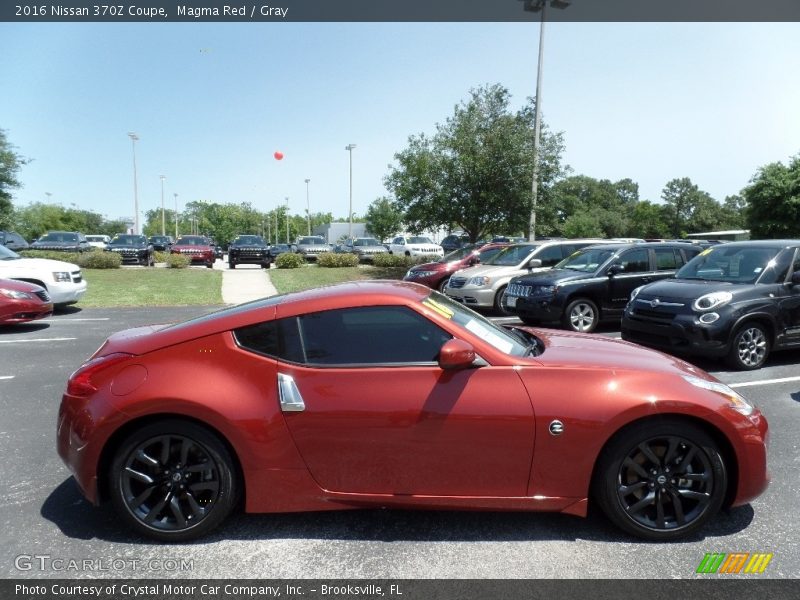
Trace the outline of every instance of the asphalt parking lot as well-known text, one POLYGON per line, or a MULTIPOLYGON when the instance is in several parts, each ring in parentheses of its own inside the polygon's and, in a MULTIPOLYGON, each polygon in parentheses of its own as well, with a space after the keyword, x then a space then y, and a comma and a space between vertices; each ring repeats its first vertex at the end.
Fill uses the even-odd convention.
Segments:
MULTIPOLYGON (((60 577, 112 576, 123 577, 287 578, 694 578, 695 570, 707 552, 759 552, 775 554, 762 577, 783 578, 798 577, 800 525, 796 516, 800 474, 798 435, 800 428, 800 352, 773 355, 766 368, 753 373, 729 372, 716 362, 697 362, 756 403, 767 414, 771 427, 770 469, 774 480, 766 493, 752 504, 721 515, 702 533, 689 541, 667 544, 643 543, 627 538, 598 515, 587 519, 553 514, 363 510, 347 512, 235 516, 208 538, 190 545, 159 545, 132 535, 118 523, 110 509, 96 509, 83 500, 55 451, 55 420, 66 377, 114 331, 142 324, 176 321, 215 310, 215 306, 152 309, 70 309, 38 323, 0 330, 0 451, 4 488, 0 534, 0 576, 5 577, 60 577), (74 570, 66 570, 57 560, 89 561, 74 570)), ((600 334, 618 338, 618 332, 606 327, 600 334)))

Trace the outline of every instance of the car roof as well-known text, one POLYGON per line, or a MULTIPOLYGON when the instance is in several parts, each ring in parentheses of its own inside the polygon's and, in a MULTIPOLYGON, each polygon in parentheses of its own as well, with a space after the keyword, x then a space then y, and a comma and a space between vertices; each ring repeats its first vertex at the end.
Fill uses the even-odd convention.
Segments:
POLYGON ((718 245, 721 249, 737 248, 744 247, 768 248, 783 247, 792 247, 800 245, 800 239, 773 239, 771 240, 753 240, 729 242, 724 244, 718 245))

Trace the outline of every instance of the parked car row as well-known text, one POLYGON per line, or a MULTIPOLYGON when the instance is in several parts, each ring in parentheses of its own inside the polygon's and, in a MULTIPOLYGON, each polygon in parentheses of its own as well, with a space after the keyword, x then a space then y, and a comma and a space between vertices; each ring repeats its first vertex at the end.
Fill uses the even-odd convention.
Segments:
POLYGON ((85 292, 87 285, 83 278, 81 270, 77 265, 60 261, 37 258, 25 258, 4 246, 0 246, 0 278, 17 280, 29 283, 44 289, 54 305, 66 305, 78 302, 85 292))

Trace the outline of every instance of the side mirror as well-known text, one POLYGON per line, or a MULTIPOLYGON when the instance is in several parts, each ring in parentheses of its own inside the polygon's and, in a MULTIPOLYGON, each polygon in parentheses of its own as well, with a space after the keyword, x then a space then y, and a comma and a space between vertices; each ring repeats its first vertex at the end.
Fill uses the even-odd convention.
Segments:
POLYGON ((625 270, 623 265, 619 263, 615 263, 610 266, 607 271, 607 275, 612 276, 622 272, 625 270))
POLYGON ((476 256, 475 256, 470 259, 469 264, 471 266, 476 265, 481 263, 480 258, 476 256))
POLYGON ((438 364, 441 369, 446 370, 455 370, 470 368, 477 357, 473 347, 468 343, 462 340, 456 339, 446 341, 440 350, 438 364))
POLYGON ((537 259, 535 258, 528 261, 527 269, 539 268, 543 265, 541 259, 537 259))

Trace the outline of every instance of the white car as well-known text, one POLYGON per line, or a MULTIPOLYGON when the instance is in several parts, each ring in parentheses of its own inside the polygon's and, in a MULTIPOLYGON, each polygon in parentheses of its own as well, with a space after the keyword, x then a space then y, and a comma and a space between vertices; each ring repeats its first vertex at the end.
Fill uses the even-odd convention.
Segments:
POLYGON ((408 237, 404 236, 398 236, 393 239, 389 246, 389 253, 415 257, 421 256, 434 258, 444 256, 444 251, 440 245, 433 243, 428 237, 412 236, 408 237))
POLYGON ((49 259, 31 258, 25 258, 0 245, 0 278, 12 279, 29 282, 45 288, 48 292, 54 305, 63 305, 77 303, 87 290, 87 283, 83 279, 80 267, 74 264, 49 259))

